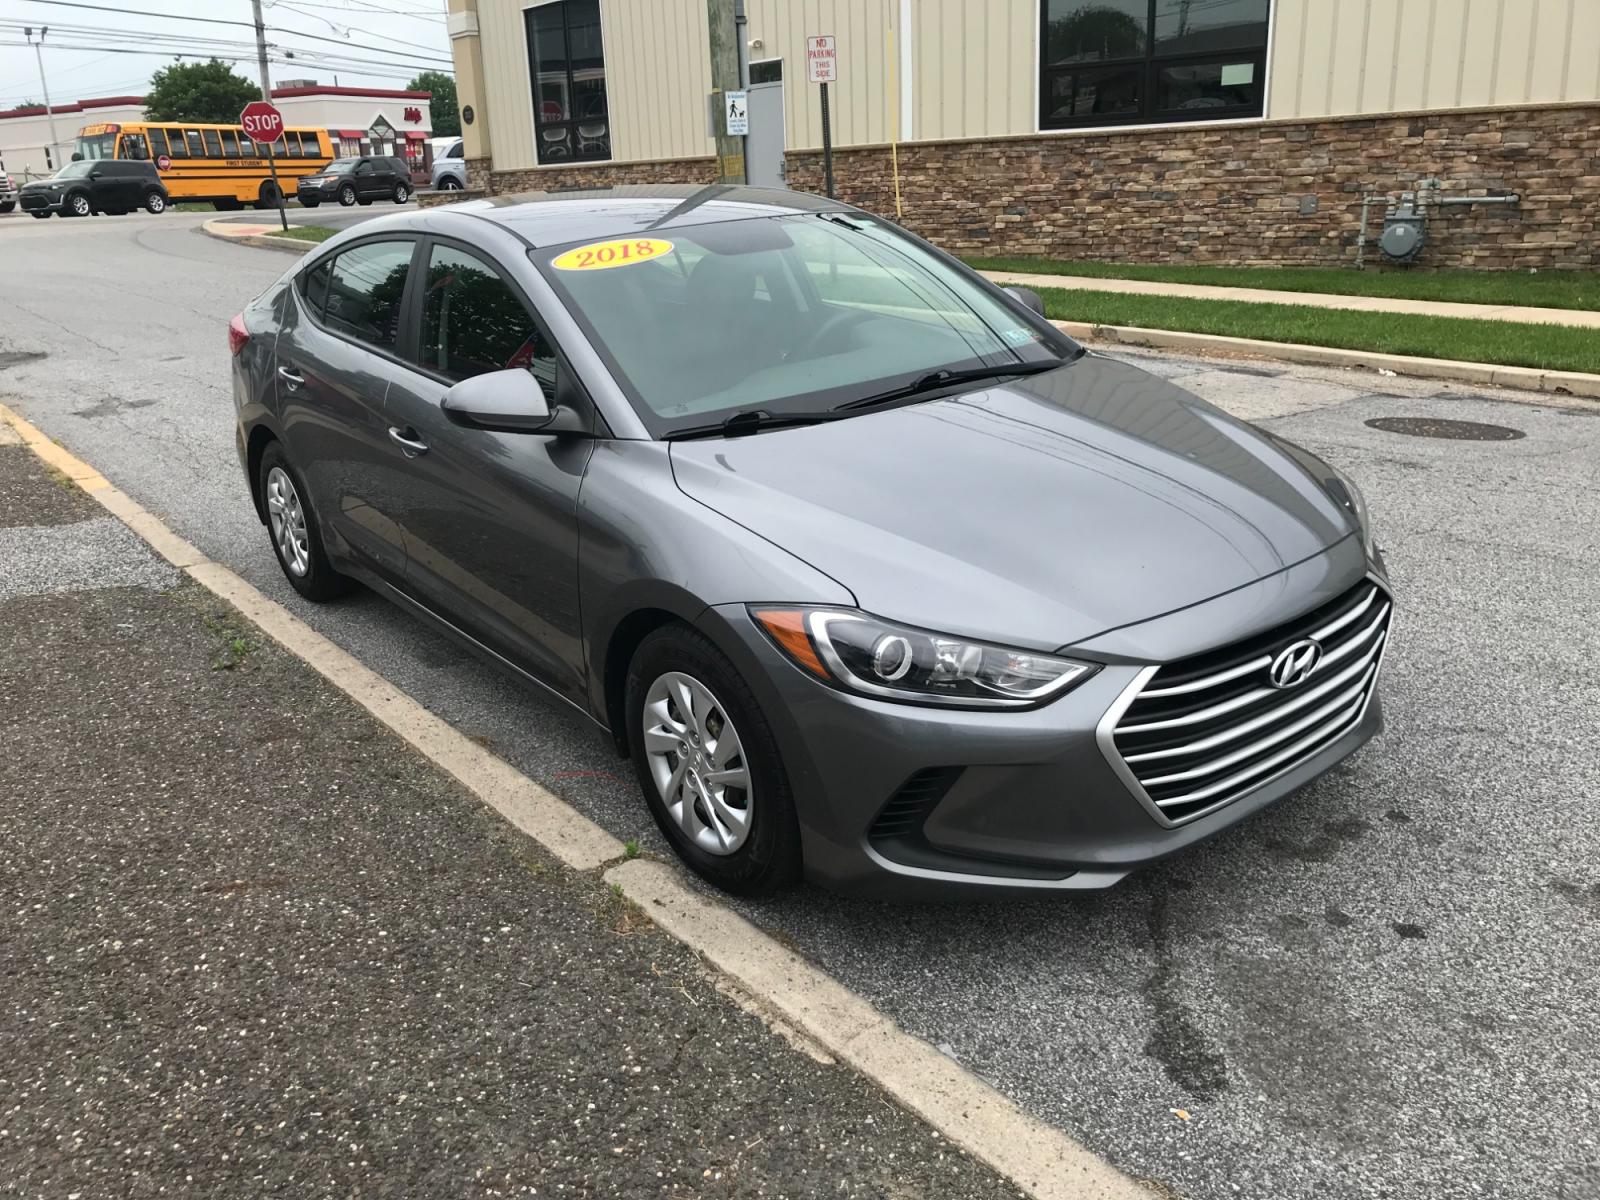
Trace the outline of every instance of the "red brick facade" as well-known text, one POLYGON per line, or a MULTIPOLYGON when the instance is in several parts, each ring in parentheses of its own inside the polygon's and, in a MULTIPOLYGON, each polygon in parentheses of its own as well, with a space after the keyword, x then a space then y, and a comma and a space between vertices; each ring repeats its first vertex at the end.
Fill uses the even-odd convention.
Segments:
MULTIPOLYGON (((1035 255, 1116 261, 1337 265, 1354 263, 1363 195, 1392 196, 1437 178, 1442 196, 1517 192, 1519 205, 1443 207, 1432 210, 1420 267, 1589 268, 1600 266, 1600 106, 1589 105, 1155 129, 904 144, 899 149, 904 224, 954 253, 1035 255)), ((714 178, 714 159, 704 158, 489 173, 489 192, 571 189, 629 183, 708 183, 714 178)), ((890 149, 874 146, 835 151, 836 190, 841 199, 887 216, 895 212, 890 149)), ((787 154, 789 185, 801 190, 823 190, 821 152, 792 150, 787 154)), ((1373 204, 1370 238, 1381 231, 1384 205, 1373 204)), ((1382 261, 1369 243, 1369 261, 1382 261)))

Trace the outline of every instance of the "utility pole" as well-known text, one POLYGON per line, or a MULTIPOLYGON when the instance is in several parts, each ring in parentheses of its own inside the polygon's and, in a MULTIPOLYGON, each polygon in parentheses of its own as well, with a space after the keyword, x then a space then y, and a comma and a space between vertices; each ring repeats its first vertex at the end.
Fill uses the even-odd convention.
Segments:
POLYGON ((743 137, 727 135, 726 92, 742 90, 738 39, 740 30, 736 20, 736 0, 707 0, 710 60, 712 78, 713 126, 717 150, 717 182, 727 184, 744 184, 746 175, 743 137))
POLYGON ((40 28, 38 43, 33 43, 33 28, 25 26, 25 39, 34 44, 43 94, 51 140, 50 165, 57 170, 63 165, 60 161, 60 146, 54 122, 53 108, 51 104, 42 57, 42 46, 45 36, 48 32, 48 25, 40 28))
MULTIPOLYGON (((262 0, 252 0, 252 5, 262 98, 268 105, 272 100, 262 0)), ((269 168, 282 230, 287 232, 288 228, 285 210, 285 200, 276 170, 274 147, 269 142, 268 147, 269 168)))

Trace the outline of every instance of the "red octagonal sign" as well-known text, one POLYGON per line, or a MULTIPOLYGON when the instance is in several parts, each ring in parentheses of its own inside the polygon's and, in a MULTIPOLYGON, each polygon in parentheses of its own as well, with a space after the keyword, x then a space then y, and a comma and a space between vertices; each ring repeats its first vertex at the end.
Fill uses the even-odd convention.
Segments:
POLYGON ((244 132, 255 141, 265 143, 275 142, 283 133, 284 123, 280 111, 273 105, 265 101, 252 101, 241 111, 240 124, 244 132))

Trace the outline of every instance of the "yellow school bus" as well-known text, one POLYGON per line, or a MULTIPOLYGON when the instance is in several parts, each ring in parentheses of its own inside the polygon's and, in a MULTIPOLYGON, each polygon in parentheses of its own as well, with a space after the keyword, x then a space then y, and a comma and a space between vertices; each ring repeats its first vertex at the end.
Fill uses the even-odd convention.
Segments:
MULTIPOLYGON (((84 126, 77 135, 75 159, 134 159, 154 161, 172 202, 210 201, 219 210, 237 209, 246 203, 265 209, 276 206, 266 144, 252 141, 238 125, 199 124, 175 121, 104 123, 84 126)), ((320 172, 334 157, 326 129, 288 128, 273 146, 279 184, 284 194, 293 197, 299 177, 320 172)))

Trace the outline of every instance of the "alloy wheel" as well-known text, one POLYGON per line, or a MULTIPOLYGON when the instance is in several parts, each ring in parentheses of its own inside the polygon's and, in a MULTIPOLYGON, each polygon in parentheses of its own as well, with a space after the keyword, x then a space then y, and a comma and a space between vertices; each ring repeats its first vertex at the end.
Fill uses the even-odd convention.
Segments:
POLYGON ((91 210, 91 206, 87 197, 82 195, 76 195, 70 200, 71 207, 74 213, 79 216, 86 216, 90 214, 91 210))
POLYGON ((274 466, 269 472, 266 485, 266 502, 273 539, 283 564, 295 576, 304 577, 309 570, 310 561, 308 536, 303 508, 292 480, 282 468, 274 466))
POLYGON ((339 192, 339 201, 342 206, 351 206, 356 201, 356 194, 353 188, 346 184, 339 192))
POLYGON ((655 679, 645 695, 642 720, 643 744, 650 772, 669 816, 689 840, 710 855, 728 856, 740 849, 750 834, 753 805, 750 774, 738 733, 722 704, 704 684, 682 672, 668 672, 655 679))

